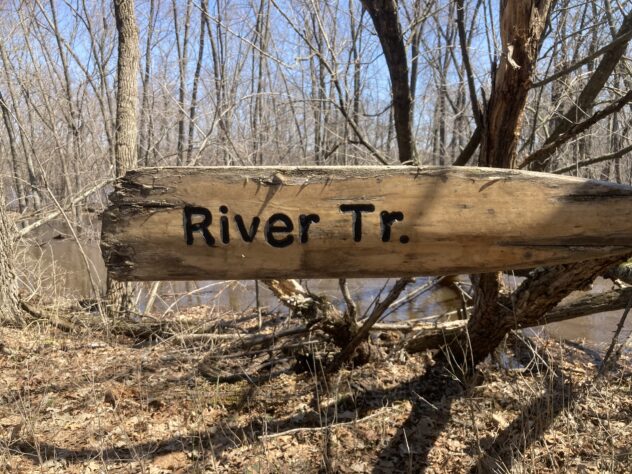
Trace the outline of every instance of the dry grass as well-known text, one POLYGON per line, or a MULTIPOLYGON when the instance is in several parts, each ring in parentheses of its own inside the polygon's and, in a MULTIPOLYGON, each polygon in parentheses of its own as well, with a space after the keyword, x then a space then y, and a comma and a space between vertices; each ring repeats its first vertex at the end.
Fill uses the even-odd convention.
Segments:
POLYGON ((632 472, 632 374, 629 352, 604 382, 593 382, 596 369, 594 358, 578 349, 549 340, 539 342, 542 359, 527 370, 506 370, 488 362, 475 379, 463 383, 428 368, 432 363, 428 356, 411 358, 399 353, 354 371, 342 371, 324 393, 322 380, 310 373, 287 373, 257 382, 217 383, 201 376, 197 367, 207 348, 187 347, 167 341, 137 346, 125 338, 107 338, 97 333, 67 334, 44 324, 22 330, 0 329, 0 340, 5 345, 0 356, 0 472, 109 472, 399 472, 490 472, 632 472))

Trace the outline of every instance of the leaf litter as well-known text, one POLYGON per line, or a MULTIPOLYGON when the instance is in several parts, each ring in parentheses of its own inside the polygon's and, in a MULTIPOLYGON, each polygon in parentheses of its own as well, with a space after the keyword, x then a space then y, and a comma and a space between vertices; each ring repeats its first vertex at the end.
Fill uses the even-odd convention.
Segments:
MULTIPOLYGON (((130 339, 88 332, 72 335, 44 325, 19 330, 0 327, 3 351, 0 355, 0 472, 90 473, 245 472, 251 473, 296 472, 513 472, 632 472, 632 368, 630 351, 624 353, 616 367, 604 379, 594 379, 598 369, 594 358, 577 346, 550 339, 538 339, 537 346, 549 365, 537 368, 508 369, 495 357, 483 364, 473 380, 458 380, 456 374, 434 374, 431 353, 411 356, 394 353, 354 370, 343 370, 326 383, 318 370, 269 372, 268 377, 222 382, 200 372, 199 363, 214 348, 201 344, 187 346, 162 340, 140 345, 130 339)), ((256 361, 246 358, 231 366, 229 361, 219 369, 226 372, 256 361)), ((205 309, 193 308, 178 317, 206 317, 205 309)), ((226 324, 234 328, 238 318, 226 316, 226 324)))

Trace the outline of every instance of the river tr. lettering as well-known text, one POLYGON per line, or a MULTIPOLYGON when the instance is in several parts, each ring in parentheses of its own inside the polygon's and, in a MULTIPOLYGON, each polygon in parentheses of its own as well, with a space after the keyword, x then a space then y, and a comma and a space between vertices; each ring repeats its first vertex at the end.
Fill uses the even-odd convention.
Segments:
MULTIPOLYGON (((210 209, 203 207, 186 205, 183 210, 184 226, 184 237, 187 245, 193 245, 195 239, 194 234, 199 234, 208 246, 216 246, 218 238, 221 243, 227 245, 231 243, 231 229, 229 209, 226 205, 219 206, 219 229, 218 234, 213 235, 213 214, 210 209)), ((263 238, 271 247, 280 248, 288 247, 295 242, 294 230, 298 227, 298 243, 305 244, 309 242, 309 232, 312 225, 321 224, 321 217, 317 213, 299 214, 297 222, 297 227, 289 215, 277 212, 269 217, 263 225, 263 238)), ((376 212, 373 204, 352 203, 339 205, 339 212, 350 215, 350 234, 355 242, 361 242, 363 233, 363 214, 376 212)), ((257 216, 252 217, 249 221, 239 214, 233 214, 232 219, 237 236, 247 243, 253 242, 258 233, 262 223, 261 218, 257 216)), ((380 216, 380 234, 382 242, 389 242, 392 234, 391 228, 394 223, 403 221, 405 215, 400 211, 381 211, 380 216)), ((404 244, 409 242, 409 236, 403 235, 399 237, 399 242, 404 244)))

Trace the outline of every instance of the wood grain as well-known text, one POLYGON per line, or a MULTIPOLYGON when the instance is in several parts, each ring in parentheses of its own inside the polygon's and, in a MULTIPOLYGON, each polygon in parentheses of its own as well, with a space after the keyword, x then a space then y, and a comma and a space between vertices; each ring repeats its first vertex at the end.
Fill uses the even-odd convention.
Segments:
MULTIPOLYGON (((131 171, 116 182, 109 209, 103 214, 102 251, 109 270, 115 278, 123 280, 262 279, 295 278, 382 277, 474 273, 570 262, 632 252, 632 187, 602 182, 523 171, 474 168, 384 166, 380 167, 328 167, 308 168, 280 167, 150 168, 131 171), (210 247, 200 231, 191 231, 192 245, 186 243, 184 207, 207 208, 213 217, 208 229, 215 242, 210 247), (361 213, 362 232, 360 241, 354 240, 353 212, 341 212, 341 205, 374 205, 375 211, 361 213), (272 242, 292 238, 286 247, 274 247, 265 237, 266 221, 275 214, 285 214, 292 222, 293 232, 281 232, 286 224, 276 219, 270 226, 272 242), (244 240, 234 217, 239 214, 247 234, 255 216, 262 220, 251 243, 244 240), (385 243, 381 212, 401 212, 404 219, 392 221, 390 238, 385 243), (307 242, 301 243, 299 215, 319 215, 319 221, 310 223, 307 242), (230 239, 228 243, 221 242, 220 217, 226 216, 230 239), (220 212, 220 206, 227 206, 228 212, 220 212)), ((200 223, 204 216, 192 215, 191 224, 200 223)))

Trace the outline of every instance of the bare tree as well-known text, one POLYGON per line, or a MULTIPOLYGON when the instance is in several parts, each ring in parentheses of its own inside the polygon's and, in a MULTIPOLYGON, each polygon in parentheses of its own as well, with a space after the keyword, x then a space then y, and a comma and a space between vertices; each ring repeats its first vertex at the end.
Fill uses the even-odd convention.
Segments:
MULTIPOLYGON (((444 0, 404 0, 251 2, 247 7, 228 1, 147 1, 136 5, 142 30, 126 37, 126 23, 117 17, 118 40, 103 2, 67 1, 14 2, 0 19, 2 72, 0 76, 3 164, 12 176, 4 181, 9 207, 21 211, 27 226, 46 217, 57 199, 63 207, 111 173, 110 165, 118 175, 140 162, 158 165, 393 163, 478 163, 485 166, 518 167, 596 178, 608 177, 627 183, 632 180, 629 97, 631 70, 626 54, 631 37, 630 0, 589 2, 577 0, 501 2, 501 9, 490 0, 471 2, 444 0), (142 95, 140 111, 140 140, 135 140, 137 60, 128 72, 123 66, 131 47, 141 42, 143 50, 142 95)), ((531 275, 513 296, 520 318, 531 319, 602 270, 602 261, 576 266, 557 267, 531 275), (565 283, 550 292, 552 279, 565 283)), ((497 275, 478 276, 477 307, 470 323, 470 336, 482 355, 513 325, 494 309, 505 295, 497 275)), ((134 13, 128 2, 116 2, 115 14, 134 13)), ((100 207, 107 201, 103 191, 92 200, 100 207)), ((79 221, 85 229, 85 217, 78 208, 79 221)))
MULTIPOLYGON (((138 34, 133 0, 115 0, 114 4, 118 38, 117 93, 117 102, 115 144, 115 172, 118 177, 122 176, 129 170, 137 167, 137 133, 138 77, 140 56, 138 34)), ((109 313, 114 316, 121 313, 127 313, 131 306, 131 284, 118 282, 108 277, 107 293, 109 313)))
MULTIPOLYGON (((547 25, 552 1, 521 0, 502 3, 499 22, 502 53, 498 67, 493 66, 491 93, 482 115, 481 146, 478 165, 505 168, 515 167, 528 95, 531 89, 540 47, 547 25)), ((516 321, 537 320, 572 291, 583 287, 597 275, 616 262, 621 257, 597 262, 560 266, 533 273, 513 295, 515 318, 510 321, 499 307, 499 296, 503 290, 500 274, 479 275, 475 279, 475 305, 473 314, 468 324, 468 341, 458 340, 449 347, 460 362, 471 360, 475 363, 481 360, 497 346, 516 321)), ((385 59, 389 67, 394 97, 407 79, 406 57, 396 53, 404 42, 398 22, 396 4, 380 0, 364 0, 365 7, 370 11, 384 50, 385 59)), ((580 95, 580 106, 573 106, 549 138, 547 144, 561 134, 569 131, 578 119, 578 111, 586 109, 592 103, 617 62, 613 56, 622 53, 620 48, 605 57, 580 95)), ((402 99, 400 117, 406 117, 411 105, 402 99)), ((412 156, 402 156, 400 147, 400 162, 410 161, 412 156)), ((625 33, 627 19, 619 34, 625 33)), ((394 101, 393 107, 397 110, 398 104, 394 101)), ((405 130, 404 138, 409 136, 409 132, 405 130)))
POLYGON ((4 187, 3 180, 0 178, 0 321, 4 324, 20 324, 23 320, 19 304, 18 287, 16 275, 14 267, 14 243, 15 233, 13 230, 13 224, 7 214, 4 199, 4 187))

